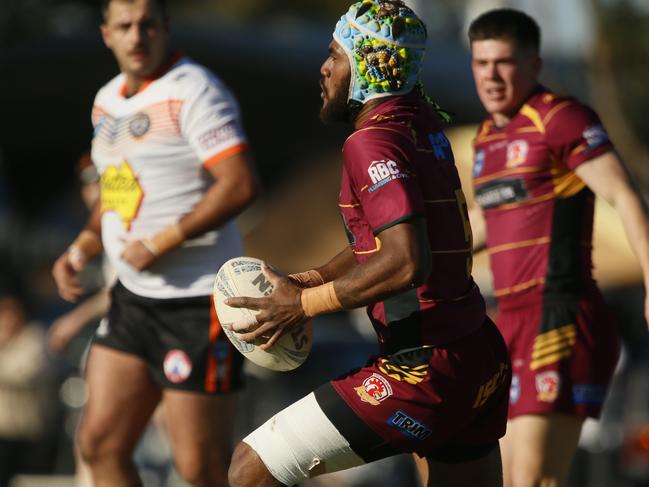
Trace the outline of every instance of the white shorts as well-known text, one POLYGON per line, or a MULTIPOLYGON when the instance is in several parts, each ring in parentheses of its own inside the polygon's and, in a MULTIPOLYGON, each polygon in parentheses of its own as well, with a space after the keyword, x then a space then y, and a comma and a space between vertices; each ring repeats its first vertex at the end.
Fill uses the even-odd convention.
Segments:
POLYGON ((259 456, 273 477, 283 484, 289 486, 296 484, 306 479, 320 474, 338 471, 364 464, 364 460, 353 451, 348 442, 322 411, 312 392, 310 394, 289 406, 272 417, 265 423, 243 439, 259 456))

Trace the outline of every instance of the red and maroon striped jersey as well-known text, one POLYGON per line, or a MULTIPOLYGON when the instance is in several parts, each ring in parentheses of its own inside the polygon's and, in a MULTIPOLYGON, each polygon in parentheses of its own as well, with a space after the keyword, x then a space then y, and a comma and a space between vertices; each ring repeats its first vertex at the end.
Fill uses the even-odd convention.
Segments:
POLYGON ((406 348, 446 343, 470 333, 482 325, 485 315, 484 301, 471 276, 472 237, 465 201, 450 145, 436 116, 418 94, 413 93, 383 102, 371 112, 360 127, 346 141, 343 148, 344 164, 339 204, 351 246, 358 262, 363 262, 381 249, 381 231, 416 217, 425 217, 433 266, 425 284, 369 306, 368 313, 379 338, 383 354, 406 348))
POLYGON ((512 307, 542 299, 543 295, 577 295, 583 287, 593 285, 591 257, 594 195, 574 171, 579 165, 613 149, 607 133, 593 110, 573 98, 559 96, 539 86, 505 127, 496 127, 491 116, 480 125, 474 144, 475 154, 473 173, 473 182, 477 203, 483 208, 487 226, 487 243, 494 283, 494 293, 501 307, 512 307))

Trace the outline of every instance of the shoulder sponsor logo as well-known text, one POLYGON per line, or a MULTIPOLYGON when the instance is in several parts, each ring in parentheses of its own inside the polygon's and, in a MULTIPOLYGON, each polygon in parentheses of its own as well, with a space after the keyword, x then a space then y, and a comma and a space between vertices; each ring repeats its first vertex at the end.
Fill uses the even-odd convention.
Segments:
POLYGON ((510 404, 516 404, 519 399, 521 394, 520 383, 520 376, 516 374, 512 376, 512 380, 510 388, 510 404))
POLYGON ((580 404, 584 404, 601 405, 604 401, 606 393, 606 388, 604 385, 594 384, 575 384, 573 387, 573 398, 575 403, 580 404))
POLYGON ((384 400, 392 395, 392 389, 388 381, 378 374, 374 373, 363 381, 362 385, 354 388, 357 394, 363 402, 366 402, 374 406, 378 405, 384 400))
POLYGON ((520 165, 526 161, 529 150, 529 146, 527 141, 523 140, 516 140, 508 144, 507 148, 507 152, 506 167, 509 168, 515 167, 520 165))
POLYGON ((553 371, 545 371, 540 373, 535 376, 535 381, 537 393, 537 400, 544 402, 553 402, 558 398, 560 390, 560 378, 557 372, 552 370, 553 371))
POLYGON ((184 351, 177 349, 168 351, 165 356, 163 364, 164 373, 168 380, 173 383, 179 383, 185 381, 191 373, 192 369, 192 364, 188 355, 184 351))
POLYGON ((221 144, 228 142, 237 136, 238 132, 236 121, 230 121, 219 127, 208 130, 198 137, 198 142, 201 149, 207 151, 221 144))
POLYGON ((475 199, 482 209, 487 209, 497 207, 506 204, 521 202, 529 198, 529 194, 523 179, 509 179, 507 180, 497 180, 486 183, 475 188, 475 199))
POLYGON ((473 177, 475 178, 479 177, 482 172, 484 166, 485 160, 485 150, 477 150, 475 154, 473 170, 473 177))
POLYGON ((588 146, 588 150, 592 150, 598 147, 607 142, 608 142, 609 138, 607 132, 601 124, 597 124, 588 127, 583 131, 582 135, 586 142, 588 146))
POLYGON ((421 422, 402 411, 397 411, 388 419, 387 424, 395 428, 415 440, 420 441, 424 440, 432 434, 432 430, 421 422))
POLYGON ((149 131, 150 125, 150 120, 149 116, 145 113, 137 113, 129 122, 129 132, 135 137, 141 137, 149 131))
POLYGON ((368 174, 373 184, 368 190, 368 192, 372 192, 389 182, 396 179, 406 178, 410 175, 401 172, 396 162, 388 159, 389 160, 383 160, 373 161, 368 168, 368 174))
POLYGON ((431 145, 433 152, 435 158, 440 161, 445 161, 453 163, 454 161, 450 143, 447 138, 443 132, 438 132, 434 134, 428 133, 428 139, 431 145))

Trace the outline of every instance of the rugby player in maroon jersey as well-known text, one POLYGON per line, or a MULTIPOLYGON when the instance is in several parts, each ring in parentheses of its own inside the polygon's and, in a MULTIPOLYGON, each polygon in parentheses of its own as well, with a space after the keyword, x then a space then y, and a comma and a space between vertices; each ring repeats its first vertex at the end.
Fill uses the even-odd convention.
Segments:
MULTIPOLYGON (((601 196, 618 211, 632 247, 642 267, 645 283, 649 283, 649 223, 644 205, 596 113, 576 99, 555 94, 537 82, 542 63, 539 53, 540 30, 536 22, 524 13, 506 8, 481 14, 470 26, 472 68, 478 95, 489 115, 480 126, 475 141, 473 180, 477 205, 469 212, 474 233, 473 250, 488 250, 499 311, 496 322, 507 343, 513 367, 507 434, 501 442, 505 486, 525 487, 562 485, 568 473, 585 417, 598 417, 619 351, 616 324, 592 277, 592 236, 594 196, 601 196)), ((645 316, 649 315, 649 300, 645 304, 645 316)))
POLYGON ((355 130, 343 145, 343 168, 339 203, 350 245, 324 266, 286 278, 266 267, 265 272, 275 289, 267 298, 230 298, 226 304, 258 310, 257 327, 237 322, 231 327, 249 341, 265 335, 269 348, 281 334, 315 315, 366 306, 379 341, 380 354, 361 368, 329 382, 277 414, 243 440, 235 450, 229 474, 232 487, 292 485, 312 476, 348 468, 404 452, 415 453, 427 459, 430 486, 502 486, 498 440, 504 433, 511 367, 502 337, 486 315, 484 301, 471 276, 471 233, 466 206, 450 145, 443 131, 435 108, 422 93, 418 79, 426 38, 425 25, 400 1, 367 0, 353 4, 336 26, 328 57, 321 68, 322 105, 321 118, 325 123, 350 122, 355 130))

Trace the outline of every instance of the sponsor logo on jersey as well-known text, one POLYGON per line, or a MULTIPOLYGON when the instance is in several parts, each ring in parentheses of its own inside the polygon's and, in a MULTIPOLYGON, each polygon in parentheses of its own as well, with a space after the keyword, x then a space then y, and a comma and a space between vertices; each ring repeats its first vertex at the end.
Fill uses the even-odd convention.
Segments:
POLYGON ((132 222, 135 218, 137 214, 144 195, 138 180, 132 169, 126 160, 119 166, 109 165, 100 177, 100 188, 101 212, 113 211, 118 214, 126 230, 129 230, 132 222))
POLYGON ((192 364, 188 355, 184 351, 177 349, 168 351, 165 356, 163 364, 164 373, 168 380, 173 383, 179 383, 185 381, 189 376, 192 370, 192 364))
POLYGON ((484 166, 485 160, 485 150, 478 150, 475 154, 473 170, 473 177, 476 178, 481 174, 484 166))
POLYGON ((553 371, 546 371, 536 374, 535 379, 537 394, 537 400, 544 402, 554 402, 558 397, 560 389, 560 378, 557 372, 552 370, 553 371))
POLYGON ((374 406, 381 404, 379 403, 392 395, 392 389, 388 381, 378 374, 374 373, 363 381, 362 385, 354 388, 357 394, 363 402, 366 402, 374 406))
POLYGON ((404 351, 391 355, 388 359, 384 358, 380 358, 378 366, 381 373, 393 379, 411 384, 417 384, 423 382, 428 375, 430 361, 434 351, 434 347, 424 346, 404 351))
POLYGON ((498 369, 487 382, 481 385, 474 401, 473 408, 477 408, 483 406, 487 401, 509 377, 509 364, 501 362, 498 369))
POLYGON ((507 145, 507 154, 506 167, 509 168, 515 167, 525 162, 529 151, 529 146, 527 141, 523 140, 515 140, 507 145))
POLYGON ((135 137, 141 137, 149 131, 150 125, 150 120, 149 116, 145 113, 142 112, 135 115, 129 122, 129 132, 135 137))
POLYGON ((609 138, 607 132, 601 124, 597 124, 588 127, 583 131, 582 135, 586 142, 588 146, 587 150, 592 150, 598 147, 607 142, 608 142, 609 138))
POLYGON ((580 404, 584 404, 601 405, 604 401, 606 393, 606 388, 604 385, 594 384, 575 384, 573 387, 573 398, 575 403, 580 404))
POLYGON ((435 158, 440 161, 446 161, 451 163, 455 162, 453 156, 450 143, 447 138, 443 132, 438 132, 434 134, 428 133, 428 139, 431 145, 433 152, 435 158))
POLYGON ((373 184, 368 190, 368 192, 372 192, 393 180, 410 177, 409 175, 401 172, 396 162, 388 159, 389 160, 383 160, 373 161, 368 168, 368 174, 373 184))
POLYGON ((479 186, 475 190, 475 200, 483 209, 487 209, 497 207, 502 205, 520 202, 529 198, 529 194, 526 188, 524 180, 520 179, 510 179, 506 180, 498 180, 489 182, 479 186))
POLYGON ((402 411, 397 411, 387 420, 387 424, 395 428, 411 438, 418 441, 424 440, 432 434, 432 430, 421 422, 402 411))
POLYGON ((237 136, 238 132, 238 126, 233 120, 220 127, 210 129, 198 137, 198 142, 201 149, 207 151, 215 147, 228 142, 237 136))
POLYGON ((516 374, 512 376, 512 380, 510 390, 510 404, 516 404, 519 399, 521 394, 520 379, 519 375, 516 374))

